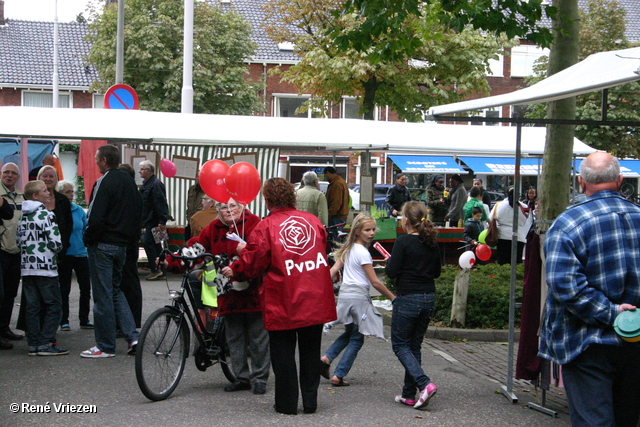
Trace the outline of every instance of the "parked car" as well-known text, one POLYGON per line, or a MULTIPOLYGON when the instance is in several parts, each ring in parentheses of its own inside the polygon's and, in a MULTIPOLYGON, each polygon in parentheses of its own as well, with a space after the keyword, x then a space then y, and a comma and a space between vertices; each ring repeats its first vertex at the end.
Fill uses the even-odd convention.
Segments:
POLYGON ((506 197, 503 193, 492 191, 486 191, 486 193, 490 195, 489 196, 491 201, 489 208, 492 209, 496 203, 505 199, 506 197))
MULTIPOLYGON (((360 194, 349 187, 349 194, 351 198, 351 204, 352 209, 356 210, 360 210, 360 204, 359 202, 360 198, 360 194)), ((328 181, 319 181, 320 191, 326 194, 329 183, 328 181)), ((297 191, 301 184, 302 183, 298 182, 294 184, 295 191, 296 189, 297 191)))
MULTIPOLYGON (((386 210, 386 195, 389 188, 393 186, 392 184, 374 184, 374 203, 377 209, 382 210, 386 210)), ((352 190, 358 194, 358 200, 359 202, 360 190, 360 185, 357 186, 352 190)))

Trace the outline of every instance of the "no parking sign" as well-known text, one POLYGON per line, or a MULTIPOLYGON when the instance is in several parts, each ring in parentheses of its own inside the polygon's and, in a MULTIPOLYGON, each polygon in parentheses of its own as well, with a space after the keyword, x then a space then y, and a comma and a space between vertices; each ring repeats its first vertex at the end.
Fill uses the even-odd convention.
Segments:
POLYGON ((104 99, 104 109, 120 109, 137 110, 139 105, 137 94, 133 88, 124 84, 117 84, 110 87, 105 94, 104 99))

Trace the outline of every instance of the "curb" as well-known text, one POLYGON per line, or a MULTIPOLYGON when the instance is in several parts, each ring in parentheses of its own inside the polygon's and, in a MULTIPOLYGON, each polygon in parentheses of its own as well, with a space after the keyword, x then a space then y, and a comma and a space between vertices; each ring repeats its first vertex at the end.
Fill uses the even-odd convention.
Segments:
MULTIPOLYGON (((453 328, 434 326, 430 325, 426 332, 425 337, 435 339, 454 341, 466 341, 493 342, 508 342, 509 338, 509 331, 501 329, 471 329, 453 328)), ((391 312, 385 309, 377 308, 383 317, 383 325, 391 326, 391 312)), ((516 329, 514 336, 516 343, 519 339, 520 331, 516 329)))

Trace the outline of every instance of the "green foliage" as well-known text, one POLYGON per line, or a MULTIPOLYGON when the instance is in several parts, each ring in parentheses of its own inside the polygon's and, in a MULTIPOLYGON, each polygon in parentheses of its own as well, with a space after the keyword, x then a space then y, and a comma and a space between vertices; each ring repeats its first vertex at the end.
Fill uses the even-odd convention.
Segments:
MULTIPOLYGON (((511 265, 486 264, 471 272, 467 304, 466 321, 466 328, 504 329, 508 327, 509 311, 510 279, 511 265)), ((459 268, 455 266, 444 266, 442 276, 436 280, 436 304, 432 321, 449 326, 454 284, 459 268)), ((519 264, 517 268, 516 281, 517 279, 516 302, 522 302, 522 296, 523 265, 519 264)))
POLYGON ((406 24, 407 18, 413 15, 419 18, 430 16, 424 12, 433 8, 436 13, 433 17, 448 30, 460 33, 468 26, 494 35, 505 34, 510 38, 517 37, 529 40, 538 45, 549 46, 552 39, 551 30, 539 24, 544 12, 548 17, 553 17, 556 11, 555 7, 543 4, 541 0, 373 0, 347 0, 341 8, 332 12, 336 17, 351 15, 357 16, 360 22, 358 26, 344 30, 337 21, 326 30, 332 36, 338 49, 346 52, 352 49, 362 52, 368 52, 380 60, 400 60, 406 56, 411 56, 423 45, 421 39, 416 39, 406 24), (382 44, 376 43, 379 38, 388 36, 391 42, 382 44))
MULTIPOLYGON (((259 99, 260 84, 247 82, 245 78, 249 69, 243 62, 255 53, 256 45, 250 40, 251 28, 235 11, 224 12, 221 7, 204 2, 196 2, 194 9, 194 39, 193 66, 194 112, 210 114, 251 114, 264 109, 259 99)), ((178 112, 181 107, 183 56, 183 2, 179 0, 127 0, 125 6, 125 28, 124 81, 137 91, 140 101, 140 108, 148 110, 178 112)), ((102 13, 93 12, 89 26, 88 40, 92 45, 88 60, 98 69, 100 81, 93 85, 92 89, 104 92, 115 80, 116 31, 117 27, 117 3, 106 5, 102 13)))
POLYGON ((491 37, 466 25, 461 31, 451 31, 436 19, 439 12, 437 5, 422 8, 421 16, 408 14, 402 24, 402 30, 415 43, 410 55, 402 50, 395 32, 377 35, 370 50, 341 49, 336 45, 335 34, 327 36, 327 29, 338 25, 344 33, 361 28, 365 21, 356 14, 334 14, 343 5, 335 0, 305 0, 295 3, 284 0, 274 0, 268 4, 269 25, 265 28, 275 42, 292 41, 301 61, 282 73, 283 80, 293 83, 301 93, 309 93, 312 97, 306 107, 327 113, 332 104, 340 103, 343 96, 355 96, 366 119, 373 119, 375 106, 389 106, 402 119, 410 121, 422 121, 424 112, 429 106, 458 101, 473 95, 489 92, 486 76, 489 72, 489 59, 497 59, 504 48, 516 44, 515 40, 508 40, 505 36, 491 37), (378 49, 393 49, 397 52, 394 58, 381 60, 378 49))
MULTIPOLYGON (((632 47, 625 36, 626 23, 625 19, 626 11, 617 1, 601 0, 589 0, 586 10, 580 10, 580 44, 579 61, 594 53, 632 47)), ((607 151, 619 157, 637 157, 640 152, 640 129, 632 127, 589 126, 579 125, 576 129, 576 137, 596 149, 607 151)), ((631 83, 609 89, 607 119, 615 121, 640 121, 640 83, 631 83)), ((601 92, 593 92, 576 97, 576 119, 591 120, 602 120, 601 92)), ((539 59, 534 68, 534 75, 525 80, 528 86, 534 84, 545 78, 547 73, 548 60, 546 56, 539 59)), ((544 118, 547 114, 547 104, 536 104, 528 107, 526 116, 532 118, 544 118)))

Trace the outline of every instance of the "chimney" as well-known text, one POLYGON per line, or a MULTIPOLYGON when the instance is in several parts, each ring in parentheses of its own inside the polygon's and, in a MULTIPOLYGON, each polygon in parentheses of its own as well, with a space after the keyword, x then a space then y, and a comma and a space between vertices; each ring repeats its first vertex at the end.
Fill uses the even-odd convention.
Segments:
POLYGON ((4 0, 0 0, 0 26, 1 26, 5 25, 4 8, 4 0))

